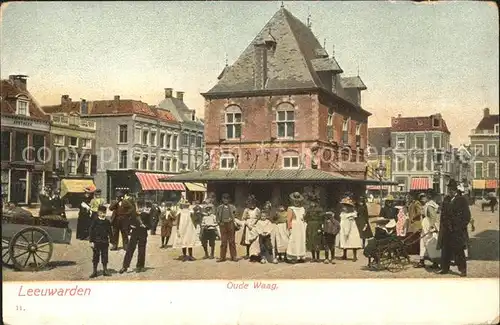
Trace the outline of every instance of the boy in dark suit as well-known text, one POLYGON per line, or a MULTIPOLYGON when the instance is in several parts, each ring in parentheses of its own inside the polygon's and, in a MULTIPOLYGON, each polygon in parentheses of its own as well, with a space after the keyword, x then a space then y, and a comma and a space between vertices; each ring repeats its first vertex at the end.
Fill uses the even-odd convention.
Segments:
POLYGON ((108 257, 109 242, 112 235, 111 223, 106 217, 106 207, 102 205, 98 207, 98 214, 97 218, 93 219, 90 226, 89 234, 89 238, 90 244, 93 250, 93 272, 90 276, 90 278, 94 278, 98 276, 97 273, 97 269, 100 258, 103 265, 103 276, 110 276, 107 269, 108 257))

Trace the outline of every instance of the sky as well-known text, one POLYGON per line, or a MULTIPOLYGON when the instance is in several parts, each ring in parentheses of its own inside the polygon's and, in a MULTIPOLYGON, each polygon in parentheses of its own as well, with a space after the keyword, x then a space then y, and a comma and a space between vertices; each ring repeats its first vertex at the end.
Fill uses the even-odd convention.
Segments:
MULTIPOLYGON (((215 84, 227 58, 231 65, 281 6, 281 1, 236 2, 40 2, 10 3, 1 7, 1 78, 7 78, 11 74, 25 74, 29 76, 28 89, 41 105, 59 104, 61 95, 68 94, 74 101, 83 98, 88 100, 111 99, 118 94, 124 99, 138 99, 153 105, 157 104, 164 98, 164 87, 185 92, 185 103, 203 116, 204 100, 200 93, 207 91, 215 84)), ((492 114, 498 114, 499 106, 498 13, 494 3, 478 2, 427 2, 423 3, 374 1, 332 2, 323 1, 285 2, 283 6, 305 23, 309 14, 314 34, 331 55, 332 49, 346 76, 360 75, 368 89, 362 93, 362 106, 373 114, 369 120, 369 127, 390 126, 390 116, 421 116, 441 112, 450 130, 453 145, 468 143, 468 134, 482 118, 483 108, 489 107, 492 114)))

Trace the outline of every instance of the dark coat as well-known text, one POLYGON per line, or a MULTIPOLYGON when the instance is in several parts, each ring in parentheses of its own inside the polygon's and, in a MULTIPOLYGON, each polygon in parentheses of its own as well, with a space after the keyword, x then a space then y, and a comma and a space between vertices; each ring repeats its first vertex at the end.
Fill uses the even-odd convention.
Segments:
POLYGON ((113 201, 110 205, 108 210, 112 211, 111 222, 113 223, 119 219, 122 220, 129 220, 136 217, 136 211, 135 202, 129 199, 124 199, 123 201, 122 199, 122 203, 120 206, 118 201, 113 201))
POLYGON ((53 210, 52 201, 50 197, 48 195, 44 194, 40 194, 39 196, 40 204, 39 216, 51 215, 53 214, 53 210))
POLYGON ((53 214, 54 214, 65 217, 66 218, 65 210, 65 206, 63 200, 59 197, 54 197, 52 200, 53 214))
POLYGON ((442 249, 446 244, 457 249, 465 249, 468 241, 468 232, 467 227, 471 219, 471 215, 467 199, 461 195, 458 195, 453 198, 448 196, 444 199, 441 212, 437 249, 442 249))
POLYGON ((108 243, 112 235, 112 230, 110 221, 107 219, 102 219, 96 218, 91 221, 89 232, 89 241, 96 243, 108 243))
POLYGON ((361 239, 365 239, 373 237, 373 233, 371 228, 369 222, 368 208, 367 208, 366 204, 361 204, 357 205, 357 210, 358 216, 359 217, 355 218, 356 224, 360 234, 361 239), (366 227, 367 225, 366 230, 362 230, 366 227))
POLYGON ((389 219, 393 219, 397 222, 399 210, 397 208, 390 206, 384 206, 380 211, 379 217, 382 218, 389 219))
MULTIPOLYGON (((90 211, 84 208, 80 205, 77 223, 77 227, 76 238, 79 239, 83 240, 88 238, 89 234, 89 230, 91 222, 91 215, 90 211)), ((91 200, 91 197, 85 197, 82 202, 84 202, 89 205, 91 200)))

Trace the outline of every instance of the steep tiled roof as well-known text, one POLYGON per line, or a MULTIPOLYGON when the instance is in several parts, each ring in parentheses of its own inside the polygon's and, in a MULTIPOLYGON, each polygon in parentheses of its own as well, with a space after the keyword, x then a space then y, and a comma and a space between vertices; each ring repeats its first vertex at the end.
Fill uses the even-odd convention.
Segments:
MULTIPOLYGON (((162 100, 157 106, 159 111, 166 111, 173 116, 179 121, 189 122, 193 122, 191 118, 191 113, 193 110, 188 107, 184 102, 184 101, 174 97, 169 97, 162 100)), ((198 118, 196 122, 202 123, 198 118)))
MULTIPOLYGON (((122 114, 135 114, 148 117, 156 118, 160 120, 173 122, 177 120, 175 118, 170 112, 150 107, 148 104, 141 101, 126 99, 120 99, 118 100, 109 100, 87 101, 88 115, 105 115, 121 113, 122 114)), ((43 107, 44 111, 48 113, 61 113, 80 112, 80 102, 69 102, 64 104, 43 107)))
POLYGON ((357 77, 345 77, 341 79, 341 84, 343 88, 355 88, 363 90, 364 90, 368 89, 359 76, 355 76, 357 77))
POLYGON ((340 67, 337 61, 333 58, 319 58, 311 60, 314 70, 319 71, 333 71, 337 73, 342 73, 343 71, 340 67))
POLYGON ((441 131, 450 134, 445 121, 439 114, 435 115, 419 117, 393 117, 391 120, 391 126, 392 132, 400 132, 423 131, 441 131), (439 126, 433 126, 433 117, 437 117, 441 119, 441 123, 439 123, 439 126))
POLYGON ((263 28, 230 68, 226 70, 219 81, 207 94, 213 93, 246 91, 255 89, 254 77, 255 63, 255 44, 261 44, 271 34, 276 43, 274 54, 268 56, 267 66, 268 70, 268 80, 266 86, 267 90, 310 88, 324 88, 314 66, 312 60, 325 57, 326 52, 316 38, 310 29, 285 9, 281 8, 263 28))
POLYGON ((20 95, 24 95, 31 99, 29 105, 29 110, 31 119, 32 118, 43 120, 50 120, 50 116, 44 113, 44 112, 29 92, 21 89, 12 83, 10 80, 2 79, 1 84, 0 90, 1 96, 1 115, 15 115, 16 112, 15 101, 16 96, 20 95))
POLYGON ((499 124, 500 116, 500 115, 496 114, 498 115, 491 115, 483 117, 481 121, 479 123, 476 128, 476 130, 494 130, 494 126, 495 124, 499 124))
POLYGON ((381 152, 382 148, 388 148, 392 145, 390 144, 391 136, 391 128, 389 127, 375 127, 373 128, 368 128, 368 144, 372 147, 373 147, 378 151, 376 152, 381 152))

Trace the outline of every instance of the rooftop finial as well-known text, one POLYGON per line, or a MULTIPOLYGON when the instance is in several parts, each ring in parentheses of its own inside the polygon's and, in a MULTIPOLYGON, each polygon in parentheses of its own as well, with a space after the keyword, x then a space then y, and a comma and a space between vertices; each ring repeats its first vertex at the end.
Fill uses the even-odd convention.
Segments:
POLYGON ((324 38, 324 43, 323 48, 327 49, 326 48, 326 38, 324 38))
POLYGON ((335 56, 335 47, 333 43, 332 45, 332 55, 331 55, 333 59, 335 56))
POLYGON ((281 1, 281 8, 284 8, 284 3, 285 2, 281 1))
POLYGON ((307 27, 311 29, 312 24, 311 19, 310 7, 308 7, 308 12, 307 23, 307 27))
POLYGON ((229 54, 225 53, 225 66, 228 66, 228 55, 229 54))

